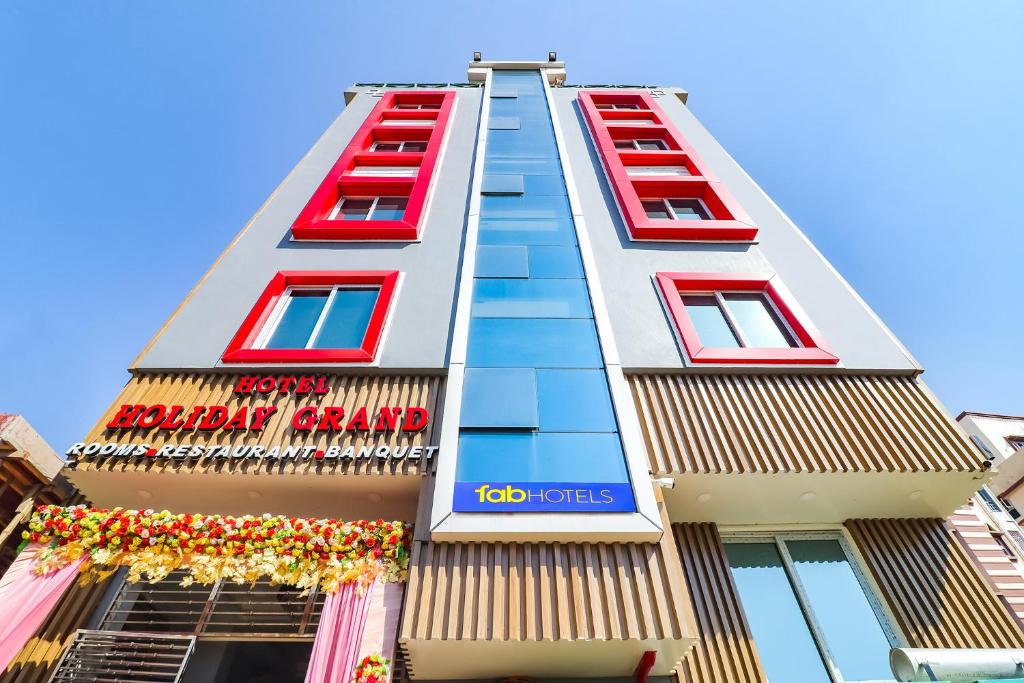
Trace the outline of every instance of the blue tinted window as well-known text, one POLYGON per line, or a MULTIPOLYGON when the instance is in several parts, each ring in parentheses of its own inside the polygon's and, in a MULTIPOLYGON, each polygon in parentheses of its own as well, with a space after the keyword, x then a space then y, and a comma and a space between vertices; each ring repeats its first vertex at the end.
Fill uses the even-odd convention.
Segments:
POLYGON ((514 280, 482 279, 474 283, 472 317, 528 318, 590 318, 592 314, 585 282, 578 279, 518 279, 514 280))
POLYGON ((506 194, 515 195, 524 193, 524 183, 522 175, 489 174, 485 174, 483 179, 481 192, 484 194, 506 194))
POLYGON ((604 370, 554 370, 544 369, 537 371, 537 389, 540 417, 540 430, 544 432, 616 432, 617 426, 604 370))
POLYGON ((544 195, 558 195, 563 196, 567 194, 564 184, 561 177, 556 175, 528 175, 524 177, 524 187, 527 194, 535 196, 544 195))
POLYGON ((530 275, 527 247, 521 246, 490 246, 484 245, 477 247, 476 255, 475 276, 479 278, 526 278, 530 275))
POLYGON ((888 662, 890 644, 839 542, 834 539, 785 541, 820 630, 823 634, 833 661, 847 681, 891 679, 892 675, 888 662))
POLYGON ((785 348, 795 345, 789 334, 785 329, 781 321, 766 300, 764 294, 752 293, 725 293, 723 298, 745 341, 748 346, 759 348, 785 348))
POLYGON ((520 127, 520 120, 518 117, 510 116, 498 116, 490 115, 488 122, 488 128, 492 130, 518 130, 520 127))
POLYGON ((557 158, 550 156, 524 157, 516 157, 487 154, 485 160, 484 173, 504 173, 528 175, 550 175, 560 173, 560 168, 557 158))
POLYGON ((740 344, 729 325, 714 296, 708 295, 686 295, 681 298, 698 335, 703 346, 715 348, 738 348, 740 344))
POLYGON ((781 683, 826 683, 830 680, 788 578, 777 548, 773 543, 727 543, 725 547, 740 600, 769 681, 781 683))
POLYGON ((456 478, 460 481, 580 482, 624 483, 629 481, 619 439, 616 434, 575 434, 513 433, 485 434, 468 433, 460 435, 459 456, 456 478))
POLYGON ((603 368, 599 346, 593 322, 588 319, 525 319, 473 318, 470 325, 468 349, 468 367, 603 368))
POLYGON ((544 246, 529 246, 529 268, 531 277, 540 278, 583 278, 582 266, 578 252, 575 247, 544 246))
POLYGON ((466 369, 464 384, 460 425, 465 428, 525 428, 534 429, 538 428, 537 384, 534 370, 527 368, 474 369, 466 369))
POLYGON ((541 220, 568 219, 570 215, 569 205, 566 197, 557 195, 537 195, 499 196, 483 196, 481 202, 481 217, 485 216, 489 220, 541 220))
POLYGON ((501 220, 493 221, 482 218, 479 225, 478 243, 486 245, 503 244, 538 245, 576 245, 575 233, 571 219, 551 220, 501 220))
POLYGON ((403 197, 380 197, 377 202, 370 217, 371 220, 401 220, 407 203, 407 198, 403 197))
POLYGON ((305 348, 330 293, 329 290, 296 290, 291 292, 288 298, 284 312, 272 335, 264 346, 269 349, 298 349, 305 348))
POLYGON ((336 291, 333 301, 312 348, 325 349, 355 349, 361 346, 373 310, 379 293, 379 289, 347 289, 341 288, 336 291))

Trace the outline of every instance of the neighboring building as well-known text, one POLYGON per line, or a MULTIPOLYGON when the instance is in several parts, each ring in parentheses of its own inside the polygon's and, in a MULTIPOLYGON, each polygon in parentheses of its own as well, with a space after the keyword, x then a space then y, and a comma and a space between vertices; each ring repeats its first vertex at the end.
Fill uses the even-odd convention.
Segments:
POLYGON ((59 544, 48 554, 31 545, 25 560, 67 569, 84 547, 105 581, 71 588, 0 680, 126 680, 158 668, 168 681, 303 680, 334 680, 350 683, 353 657, 378 652, 395 661, 392 677, 428 681, 510 678, 680 680, 687 683, 891 680, 890 648, 1021 648, 1024 634, 945 520, 991 476, 988 465, 919 378, 922 369, 851 287, 691 114, 680 88, 639 85, 567 85, 563 63, 472 61, 467 84, 356 84, 346 94, 347 107, 232 243, 132 364, 130 381, 90 433, 68 449, 69 477, 97 505, 191 513, 46 510, 29 525, 29 539, 59 544), (362 595, 352 579, 390 578, 362 595), (413 536, 403 541, 400 521, 415 523, 413 536))
POLYGON ((77 492, 60 473, 65 462, 21 415, 0 413, 0 572, 5 571, 16 555, 17 548, 21 542, 21 529, 35 505, 77 503, 81 499, 77 492))

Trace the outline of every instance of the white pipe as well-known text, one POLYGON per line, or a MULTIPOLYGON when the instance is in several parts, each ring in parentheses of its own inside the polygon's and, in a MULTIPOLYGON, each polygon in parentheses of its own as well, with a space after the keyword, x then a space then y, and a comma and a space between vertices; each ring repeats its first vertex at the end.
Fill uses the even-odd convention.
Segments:
POLYGON ((938 649, 916 648, 894 648, 890 654, 890 665, 898 681, 916 682, 923 681, 975 681, 979 679, 1007 679, 1024 677, 1024 649, 938 649))

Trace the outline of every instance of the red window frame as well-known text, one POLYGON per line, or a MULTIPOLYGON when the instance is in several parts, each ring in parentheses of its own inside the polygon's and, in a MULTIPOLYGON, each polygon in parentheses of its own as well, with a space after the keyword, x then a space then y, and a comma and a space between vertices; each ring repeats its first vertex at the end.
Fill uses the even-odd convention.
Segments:
POLYGON ((659 272, 655 276, 667 308, 674 322, 686 354, 692 363, 743 364, 809 364, 836 365, 839 360, 821 333, 810 321, 788 290, 775 276, 752 273, 689 273, 659 272), (761 292, 768 297, 802 346, 798 348, 720 348, 703 346, 679 293, 731 292, 761 292))
POLYGON ((223 363, 364 363, 373 361, 378 351, 386 320, 391 307, 400 275, 400 271, 279 271, 270 282, 244 320, 221 357, 223 363), (350 349, 256 349, 253 345, 279 302, 290 286, 333 286, 337 285, 378 285, 380 290, 360 348, 350 349))
POLYGON ((666 117, 652 96, 648 92, 594 91, 584 90, 579 93, 578 100, 630 235, 636 240, 689 241, 749 241, 755 239, 758 231, 752 220, 719 180, 713 175, 692 147, 666 117), (696 198, 702 200, 714 220, 650 219, 641 204, 645 199, 696 198), (628 175, 627 166, 684 165, 692 175, 676 177, 628 175), (618 150, 614 141, 624 139, 658 139, 665 143, 667 150, 618 150), (635 104, 640 110, 598 109, 603 104, 635 104), (617 123, 619 120, 648 119, 650 124, 617 123))
POLYGON ((409 241, 418 239, 432 183, 457 94, 452 91, 389 91, 383 95, 292 225, 292 236, 297 240, 342 241, 409 241), (342 197, 362 198, 376 196, 395 196, 407 198, 407 205, 401 220, 367 220, 363 221, 328 219, 342 197), (358 166, 419 166, 419 172, 413 177, 398 177, 363 175, 354 176, 350 172, 358 166), (425 152, 369 152, 374 142, 403 141, 426 141, 425 152), (439 109, 396 109, 397 104, 438 104, 439 109), (385 125, 384 121, 402 121, 397 125, 385 125))

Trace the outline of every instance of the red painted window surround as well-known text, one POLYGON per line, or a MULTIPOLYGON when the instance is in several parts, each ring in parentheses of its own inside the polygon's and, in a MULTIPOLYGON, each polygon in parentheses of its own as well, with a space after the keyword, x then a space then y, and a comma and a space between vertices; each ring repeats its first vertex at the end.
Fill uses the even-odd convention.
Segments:
POLYGON ((346 241, 409 241, 418 239, 430 189, 455 101, 455 93, 451 91, 390 91, 383 95, 297 218, 292 227, 292 236, 297 240, 346 241), (332 220, 328 218, 342 197, 360 198, 376 196, 407 197, 407 205, 401 220, 332 220), (418 166, 420 171, 413 177, 393 177, 349 174, 358 166, 418 166), (423 141, 427 143, 425 152, 370 152, 373 142, 423 141), (435 104, 438 109, 398 109, 397 105, 435 104))
POLYGON ((820 332, 815 328, 788 290, 774 276, 754 273, 682 273, 660 272, 655 276, 668 310, 674 322, 687 355, 692 363, 741 364, 809 364, 836 365, 839 360, 820 332), (680 296, 681 293, 762 292, 770 299, 801 345, 801 348, 716 348, 704 346, 680 296))
POLYGON ((244 320, 222 356, 223 363, 368 363, 375 359, 400 275, 399 271, 279 271, 268 285, 244 320), (361 347, 353 349, 257 349, 252 347, 278 303, 289 287, 327 287, 335 285, 377 285, 380 289, 361 347))
POLYGON ((681 134, 667 119, 652 96, 646 92, 580 91, 578 99, 631 237, 636 240, 709 241, 751 241, 759 232, 751 219, 723 185, 710 171, 681 134), (643 199, 696 198, 702 200, 714 220, 650 219, 642 205, 643 199), (633 166, 685 166, 691 175, 669 177, 658 175, 629 175, 626 168, 633 166), (615 147, 615 140, 661 140, 667 150, 620 150, 615 147), (632 104, 640 109, 599 109, 601 105, 632 104), (651 123, 629 123, 641 119, 651 123))

